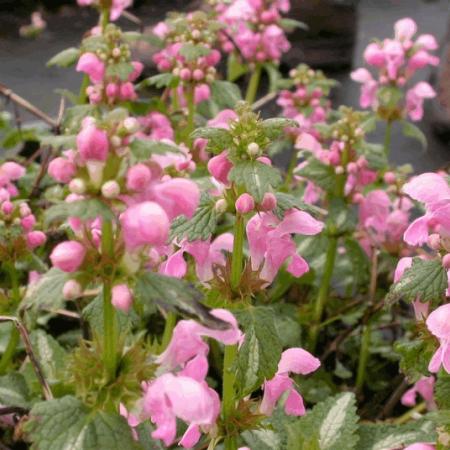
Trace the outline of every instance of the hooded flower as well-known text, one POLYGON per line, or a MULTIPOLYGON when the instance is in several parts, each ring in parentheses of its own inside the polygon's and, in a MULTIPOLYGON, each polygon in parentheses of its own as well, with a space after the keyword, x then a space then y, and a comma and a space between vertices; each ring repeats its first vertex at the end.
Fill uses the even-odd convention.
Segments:
POLYGON ((275 277, 284 261, 288 261, 287 269, 293 276, 299 277, 308 271, 309 267, 307 263, 297 252, 296 246, 290 234, 316 235, 323 229, 324 224, 316 220, 309 214, 303 211, 293 209, 286 212, 284 219, 280 221, 273 213, 263 213, 255 215, 249 221, 246 228, 249 245, 251 262, 253 270, 261 269, 260 278, 270 283, 275 277))
POLYGON ((434 354, 430 361, 428 368, 430 372, 437 373, 442 366, 446 372, 450 374, 450 304, 446 304, 439 307, 430 314, 427 319, 426 322, 427 327, 432 334, 438 338, 440 345, 436 352, 434 354))
POLYGON ((434 98, 436 95, 436 93, 432 87, 426 82, 421 81, 415 85, 412 89, 408 90, 406 97, 406 109, 409 116, 413 121, 418 121, 422 119, 423 115, 423 104, 425 99, 430 98, 434 98))
POLYGON ((428 410, 432 410, 436 408, 436 405, 434 401, 433 391, 434 389, 435 379, 433 375, 428 377, 422 377, 415 383, 413 387, 407 390, 404 394, 401 399, 401 403, 406 406, 412 407, 416 405, 416 398, 418 393, 426 402, 428 410))
POLYGON ((274 408, 277 402, 284 393, 287 392, 287 398, 284 407, 286 414, 297 416, 305 415, 305 409, 303 399, 294 386, 294 381, 289 376, 289 372, 305 375, 312 373, 320 367, 320 361, 315 357, 305 350, 301 348, 292 348, 283 352, 279 363, 277 372, 271 380, 265 382, 263 387, 264 393, 263 399, 260 408, 260 412, 265 415, 271 415, 274 408))

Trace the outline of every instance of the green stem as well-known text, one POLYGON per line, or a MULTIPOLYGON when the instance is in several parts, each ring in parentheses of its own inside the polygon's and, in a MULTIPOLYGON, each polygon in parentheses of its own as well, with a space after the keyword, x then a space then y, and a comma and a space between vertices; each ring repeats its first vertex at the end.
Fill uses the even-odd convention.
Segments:
POLYGON ((101 10, 100 20, 100 24, 102 31, 103 32, 104 32, 109 23, 110 13, 110 7, 106 7, 101 10))
POLYGON ((188 141, 190 140, 190 136, 193 131, 194 131, 195 125, 195 109, 194 86, 189 86, 187 89, 186 94, 187 106, 188 110, 187 123, 187 133, 186 131, 188 141))
POLYGON ((231 286, 233 290, 237 289, 240 283, 241 278, 242 274, 243 264, 243 251, 245 231, 244 222, 244 217, 239 214, 236 217, 236 221, 234 227, 234 237, 232 258, 231 267, 231 286))
POLYGON ((161 342, 160 351, 162 352, 166 349, 169 344, 172 337, 174 326, 175 328, 176 322, 176 314, 171 312, 170 311, 167 315, 166 319, 165 326, 161 342))
MULTIPOLYGON (((108 272, 103 283, 103 319, 104 329, 103 352, 104 364, 107 371, 108 379, 112 381, 115 377, 117 365, 117 352, 118 334, 115 310, 112 304, 112 277, 108 272)), ((110 221, 104 220, 102 226, 102 253, 108 260, 112 260, 114 256, 114 246, 112 224, 110 221)))
MULTIPOLYGON (((224 421, 227 425, 228 421, 233 414, 235 409, 235 391, 234 387, 235 381, 235 373, 233 369, 234 362, 237 354, 237 345, 230 345, 225 347, 223 367, 223 381, 222 404, 222 412, 224 421)), ((229 434, 225 436, 225 450, 237 450, 237 445, 236 436, 233 434, 229 434)))
POLYGON ((393 424, 398 425, 400 425, 408 422, 416 413, 420 413, 425 411, 426 409, 426 404, 425 402, 421 402, 416 406, 408 411, 404 414, 393 421, 393 424))
POLYGON ((392 121, 388 120, 390 121, 387 121, 385 134, 384 143, 384 151, 387 158, 389 158, 391 141, 392 129, 392 121))
POLYGON ((78 99, 78 104, 83 104, 87 103, 87 95, 86 90, 90 84, 90 80, 88 75, 85 74, 83 77, 79 92, 78 99))
POLYGON ((328 297, 336 257, 338 240, 337 236, 331 236, 329 239, 329 243, 327 251, 324 272, 318 295, 314 303, 313 316, 313 323, 310 329, 309 338, 309 350, 314 353, 317 343, 318 334, 323 313, 328 297))
MULTIPOLYGON (((15 354, 17 346, 20 341, 20 335, 18 329, 13 325, 11 329, 9 340, 6 348, 0 360, 0 374, 4 374, 7 370, 11 363, 15 354)), ((4 265, 9 276, 11 284, 11 296, 14 306, 16 306, 20 303, 21 299, 20 288, 19 280, 17 271, 15 268, 14 263, 9 263, 4 265)))
POLYGON ((366 368, 369 357, 369 353, 371 340, 371 325, 369 321, 367 324, 363 326, 363 330, 362 335, 359 356, 357 373, 356 382, 356 391, 361 392, 364 385, 366 368))
POLYGON ((284 189, 287 193, 289 191, 290 185, 292 181, 293 177, 294 170, 297 165, 298 159, 298 153, 296 149, 294 147, 293 151, 287 171, 284 185, 284 189))
POLYGON ((252 74, 248 84, 245 99, 249 104, 253 104, 256 98, 261 76, 262 68, 260 64, 257 64, 252 74))

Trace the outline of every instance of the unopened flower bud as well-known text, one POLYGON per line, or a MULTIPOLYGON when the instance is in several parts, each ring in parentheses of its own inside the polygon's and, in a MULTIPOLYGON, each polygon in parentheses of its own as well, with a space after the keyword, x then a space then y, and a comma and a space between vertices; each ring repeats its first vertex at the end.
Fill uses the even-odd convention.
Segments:
POLYGON ((2 204, 1 209, 3 213, 7 215, 11 214, 14 208, 13 204, 9 201, 4 201, 2 204))
POLYGON ((347 165, 347 169, 348 173, 354 174, 358 171, 358 167, 356 163, 352 162, 351 162, 347 165))
POLYGON ((260 148, 258 144, 254 142, 251 142, 247 147, 247 152, 249 156, 254 157, 258 155, 260 151, 260 148))
POLYGON ((121 52, 120 48, 116 47, 112 50, 112 56, 115 58, 117 58, 121 56, 121 52))
POLYGON ((55 247, 50 255, 50 259, 53 265, 59 269, 65 272, 75 272, 80 267, 83 262, 84 258, 86 254, 86 250, 84 246, 77 241, 64 241, 55 247))
POLYGON ((31 214, 31 210, 28 204, 26 203, 21 203, 19 207, 20 215, 21 217, 25 217, 31 214))
POLYGON ((187 81, 191 79, 191 72, 188 68, 184 68, 180 70, 180 77, 183 81, 187 81))
POLYGON ((110 180, 103 184, 101 190, 102 194, 105 198, 112 199, 117 198, 117 197, 120 193, 120 187, 118 183, 114 180, 110 180))
POLYGON ((359 204, 364 200, 364 196, 360 193, 355 193, 352 199, 354 203, 359 204))
POLYGON ((205 76, 204 72, 200 69, 195 69, 193 73, 193 76, 194 80, 198 81, 202 80, 205 76))
POLYGON ((126 284, 121 284, 113 287, 112 292, 112 297, 111 302, 113 306, 117 309, 122 311, 128 313, 133 301, 132 294, 130 290, 126 284))
POLYGON ((335 169, 335 173, 339 175, 343 174, 344 172, 344 168, 341 166, 337 166, 335 169))
POLYGON ((27 245, 30 250, 33 250, 38 247, 42 245, 46 242, 46 236, 44 232, 40 231, 30 231, 26 236, 27 245))
POLYGON ((78 281, 74 280, 69 280, 64 284, 63 289, 63 295, 64 299, 69 300, 73 300, 80 297, 82 293, 82 287, 78 281))
POLYGON ((113 147, 118 147, 122 144, 122 140, 119 136, 115 135, 111 137, 110 141, 113 147))
POLYGON ((443 265, 446 270, 450 269, 450 253, 444 256, 442 260, 443 265))
POLYGON ((441 245, 441 239, 439 234, 435 233, 432 234, 428 236, 428 245, 431 249, 435 250, 439 250, 441 245))
POLYGON ((389 171, 384 174, 384 181, 388 184, 394 184, 396 181, 396 176, 394 172, 389 171))
POLYGON ((228 207, 227 202, 224 198, 220 199, 215 203, 215 208, 216 212, 221 213, 227 212, 226 211, 228 207))
POLYGON ((240 195, 236 201, 235 204, 236 211, 242 214, 245 214, 253 210, 255 206, 255 203, 253 198, 250 194, 246 193, 240 195))
POLYGON ((193 38, 195 39, 199 39, 201 36, 201 32, 197 29, 192 30, 192 34, 191 32, 193 38))
POLYGON ((74 178, 69 184, 69 190, 73 193, 82 195, 81 194, 85 193, 86 189, 86 186, 85 181, 79 178, 74 178))
POLYGON ((265 211, 269 211, 274 209, 277 205, 277 200, 274 194, 269 192, 265 193, 263 199, 261 203, 261 209, 265 211))
POLYGON ((131 134, 136 132, 140 129, 139 124, 136 118, 132 117, 128 117, 123 121, 123 125, 127 132, 131 134))

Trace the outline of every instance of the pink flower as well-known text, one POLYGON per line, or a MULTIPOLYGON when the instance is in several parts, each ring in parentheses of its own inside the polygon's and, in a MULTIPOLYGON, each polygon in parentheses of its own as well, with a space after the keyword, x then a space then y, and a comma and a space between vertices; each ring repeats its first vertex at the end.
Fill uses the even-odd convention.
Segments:
POLYGON ((130 207, 120 216, 120 220, 122 227, 125 244, 129 250, 134 250, 147 245, 163 245, 167 241, 170 224, 167 215, 161 207, 161 206, 154 202, 147 201, 142 203, 137 204, 130 207))
POLYGON ((297 254, 297 248, 291 236, 294 232, 296 234, 313 235, 318 234, 323 228, 324 224, 305 212, 293 209, 287 212, 282 222, 270 213, 262 213, 251 218, 247 225, 247 232, 252 268, 255 271, 261 269, 260 275, 261 279, 272 282, 284 261, 289 260, 287 271, 297 277, 299 277, 308 271, 309 267, 307 263, 301 256, 297 254))
POLYGON ((370 43, 366 48, 364 52, 364 58, 366 62, 370 65, 378 67, 384 67, 385 63, 385 58, 383 50, 378 43, 370 43))
POLYGON ((103 61, 98 58, 96 54, 90 52, 86 52, 79 58, 76 69, 78 72, 82 72, 88 75, 92 83, 102 83, 105 73, 105 65, 103 61))
POLYGON ((208 430, 214 426, 220 411, 220 400, 218 394, 205 383, 186 376, 166 373, 148 384, 143 399, 143 417, 149 417, 152 422, 156 424, 156 429, 152 434, 153 439, 161 439, 167 447, 174 443, 176 438, 176 423, 177 417, 189 425, 178 444, 185 448, 193 448, 202 435, 200 429, 208 430))
POLYGON ((210 159, 207 166, 210 173, 216 180, 226 185, 229 183, 228 179, 228 175, 233 166, 229 160, 227 151, 223 151, 223 152, 216 156, 210 159))
POLYGON ((301 348, 290 348, 282 353, 277 372, 271 380, 265 382, 263 387, 264 393, 263 399, 260 408, 260 412, 265 415, 271 415, 274 408, 280 397, 287 391, 288 394, 284 408, 287 415, 291 415, 300 416, 305 414, 305 408, 303 403, 303 399, 294 386, 294 381, 289 376, 289 372, 305 375, 312 373, 320 367, 320 361, 310 353, 301 348))
MULTIPOLYGON (((10 161, 3 163, 0 167, 0 181, 4 177, 9 181, 15 181, 19 179, 24 176, 26 171, 24 167, 14 162, 10 161)), ((0 183, 3 184, 5 183, 0 183)))
POLYGON ((126 183, 127 189, 140 192, 146 189, 152 177, 151 170, 144 164, 140 163, 133 166, 128 170, 127 175, 127 179, 126 183))
POLYGON ((405 54, 402 44, 396 40, 386 39, 383 45, 383 51, 385 56, 386 66, 388 76, 391 80, 395 80, 398 76, 398 72, 400 68, 404 62, 405 54))
POLYGON ((218 113, 214 118, 209 120, 208 122, 208 126, 210 127, 219 128, 229 129, 229 125, 231 121, 232 122, 237 119, 237 115, 234 111, 229 109, 225 109, 218 113))
POLYGON ((228 328, 224 330, 218 330, 209 328, 193 320, 182 320, 178 322, 174 329, 172 338, 166 350, 159 356, 156 362, 168 370, 172 370, 178 367, 184 368, 185 364, 197 356, 206 356, 209 350, 208 345, 203 341, 202 337, 210 337, 226 345, 232 345, 240 342, 243 337, 242 332, 239 330, 237 322, 233 314, 226 310, 222 309, 213 309, 210 313, 214 316, 229 324, 228 328))
POLYGON ((81 157, 85 161, 104 161, 107 159, 109 147, 109 143, 107 134, 104 130, 98 129, 93 121, 85 119, 82 130, 78 134, 76 139, 77 143, 77 147, 81 157))
POLYGON ((40 231, 30 231, 30 232, 26 234, 26 238, 28 249, 33 250, 38 247, 42 245, 46 242, 46 236, 44 232, 40 231))
POLYGON ((427 319, 426 322, 427 327, 432 334, 437 337, 440 343, 439 347, 431 359, 428 368, 429 371, 433 373, 437 373, 442 365, 446 372, 450 374, 450 303, 439 307, 430 314, 427 319))
POLYGON ((376 103, 376 95, 378 84, 372 77, 372 76, 368 70, 364 68, 359 68, 351 73, 351 79, 357 82, 362 83, 360 101, 360 105, 362 108, 373 107, 376 103))
POLYGON ((269 25, 262 34, 261 44, 264 49, 266 53, 266 58, 272 60, 277 61, 281 58, 282 54, 288 51, 291 47, 289 41, 288 41, 284 32, 279 26, 275 25, 269 25))
POLYGON ((55 247, 50 255, 50 258, 53 265, 62 271, 71 273, 77 271, 82 264, 86 254, 86 250, 84 246, 77 241, 66 241, 59 244, 55 247))
POLYGON ((253 210, 255 206, 255 203, 253 198, 250 194, 246 193, 240 195, 236 201, 235 204, 236 211, 240 213, 241 214, 245 214, 253 210))
POLYGON ((415 177, 403 186, 403 191, 415 200, 425 204, 426 213, 422 216, 412 222, 404 234, 404 241, 411 245, 421 245, 428 241, 429 228, 433 227, 442 233, 450 234, 450 188, 446 180, 441 176, 435 173, 425 173, 415 177))
POLYGON ((121 15, 124 10, 129 7, 133 4, 133 0, 112 0, 112 5, 110 15, 110 20, 113 21, 117 20, 121 15))
POLYGON ((395 38, 400 41, 407 41, 411 40, 414 35, 417 31, 417 24, 413 19, 409 18, 404 18, 399 20, 394 24, 395 38))
POLYGON ((48 172, 51 177, 60 183, 68 183, 74 176, 76 172, 76 166, 74 162, 66 158, 62 157, 57 157, 51 161, 48 168, 48 172))
POLYGON ((422 443, 415 443, 404 448, 404 450, 436 450, 435 446, 430 444, 422 443))
POLYGON ((433 392, 434 388, 435 380, 434 376, 420 378, 414 385, 414 386, 405 392, 401 399, 401 403, 406 406, 412 407, 416 405, 417 401, 416 402, 417 393, 426 401, 428 410, 432 410, 436 408, 434 400, 433 392))
POLYGON ((126 284, 120 284, 114 286, 112 290, 112 298, 111 302, 113 306, 117 309, 127 313, 132 305, 133 301, 132 293, 129 288, 126 284))
POLYGON ((436 96, 436 94, 432 87, 426 82, 423 81, 416 84, 413 88, 409 89, 406 95, 406 110, 410 118, 414 121, 418 121, 422 119, 423 115, 423 103, 426 98, 432 98, 436 96))

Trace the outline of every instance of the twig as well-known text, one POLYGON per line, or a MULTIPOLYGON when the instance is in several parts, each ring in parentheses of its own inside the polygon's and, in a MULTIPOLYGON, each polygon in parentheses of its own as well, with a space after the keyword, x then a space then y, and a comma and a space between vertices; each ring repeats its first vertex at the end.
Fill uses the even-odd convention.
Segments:
POLYGON ((64 309, 59 309, 43 308, 42 310, 47 312, 60 315, 65 317, 72 318, 78 320, 80 319, 80 314, 79 314, 75 312, 64 309))
POLYGON ((16 406, 6 406, 8 407, 4 407, 0 408, 0 416, 11 414, 15 414, 14 413, 23 415, 24 414, 28 411, 27 410, 23 408, 16 406))
POLYGON ((34 182, 31 192, 30 197, 36 197, 39 195, 39 191, 40 187, 39 186, 42 180, 45 176, 47 172, 48 166, 50 162, 52 154, 52 150, 48 150, 44 155, 40 165, 40 170, 34 182))
POLYGON ((404 378, 402 381, 392 393, 379 414, 378 413, 377 419, 381 419, 389 416, 401 397, 406 390, 408 386, 408 382, 404 378))
POLYGON ((66 100, 64 96, 61 96, 60 102, 57 119, 56 121, 57 125, 57 130, 59 133, 65 110, 66 100))
POLYGON ((0 94, 25 109, 51 126, 53 130, 57 130, 58 125, 56 121, 31 103, 15 93, 9 88, 5 84, 0 83, 0 94))
POLYGON ((49 386, 46 380, 41 367, 33 351, 28 331, 25 326, 16 317, 6 316, 0 316, 0 322, 12 322, 18 330, 20 334, 27 354, 30 359, 32 365, 39 381, 42 387, 45 399, 49 400, 53 399, 53 395, 49 386))
POLYGON ((122 12, 122 16, 124 17, 130 21, 135 24, 139 27, 139 30, 142 34, 144 31, 144 26, 142 20, 138 17, 126 10, 122 12))
POLYGON ((257 110, 261 108, 266 104, 273 100, 277 95, 277 93, 275 92, 270 92, 252 104, 252 110, 257 110))

